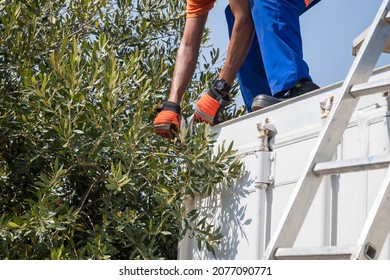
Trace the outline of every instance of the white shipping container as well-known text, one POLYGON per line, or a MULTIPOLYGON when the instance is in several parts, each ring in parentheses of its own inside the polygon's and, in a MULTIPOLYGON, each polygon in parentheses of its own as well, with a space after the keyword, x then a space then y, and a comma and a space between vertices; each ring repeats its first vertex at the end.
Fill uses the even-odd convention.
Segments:
MULTIPOLYGON (((223 123, 212 128, 217 135, 216 150, 219 145, 233 143, 237 157, 244 163, 246 174, 237 181, 233 189, 220 186, 217 194, 209 197, 197 196, 195 200, 188 199, 187 207, 201 210, 203 217, 208 217, 209 222, 221 227, 224 235, 223 241, 216 249, 215 257, 203 247, 200 251, 196 241, 187 236, 179 244, 179 259, 261 259, 286 207, 296 183, 300 176, 325 121, 320 105, 324 102, 329 105, 331 98, 338 103, 342 83, 338 83, 223 123), (270 153, 259 151, 260 142, 257 124, 264 124, 267 119, 277 130, 271 141, 273 149, 270 153), (258 188, 255 183, 261 179, 272 181, 267 188, 258 188)), ((387 168, 325 176, 323 180, 294 245, 296 247, 355 246, 363 226, 386 172, 387 168)), ((341 160, 382 155, 386 157, 390 155, 390 97, 386 94, 380 92, 360 98, 357 106, 334 156, 334 159, 341 160)), ((390 65, 374 71, 370 81, 380 80, 390 77, 390 65)), ((378 259, 390 259, 389 235, 378 259)))

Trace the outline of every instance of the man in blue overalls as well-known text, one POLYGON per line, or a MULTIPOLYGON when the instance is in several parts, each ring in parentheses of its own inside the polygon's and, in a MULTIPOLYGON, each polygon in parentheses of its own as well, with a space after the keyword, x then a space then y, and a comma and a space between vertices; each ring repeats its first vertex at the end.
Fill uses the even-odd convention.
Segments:
MULTIPOLYGON (((250 50, 238 74, 238 78, 244 102, 248 111, 254 111, 279 102, 286 99, 295 97, 319 88, 312 80, 309 74, 309 69, 303 58, 302 44, 299 20, 299 16, 321 0, 249 0, 253 19, 255 27, 255 36, 250 50)), ((233 25, 234 19, 228 8, 226 12, 229 28, 233 25)))
MULTIPOLYGON (((217 80, 213 83, 209 89, 195 104, 195 120, 199 122, 205 122, 211 125, 218 123, 217 114, 229 101, 229 92, 231 84, 237 74, 243 98, 248 111, 257 110, 276 103, 284 99, 295 97, 318 88, 318 86, 312 82, 307 65, 303 60, 302 45, 299 21, 299 16, 321 0, 229 0, 236 17, 236 25, 230 6, 226 11, 231 39, 226 60, 217 80)), ((187 0, 187 18, 186 25, 178 56, 175 63, 175 69, 172 80, 171 90, 167 101, 163 102, 153 123, 156 133, 167 138, 172 138, 178 132, 180 125, 180 103, 188 82, 194 71, 202 35, 208 12, 216 0, 187 0)))

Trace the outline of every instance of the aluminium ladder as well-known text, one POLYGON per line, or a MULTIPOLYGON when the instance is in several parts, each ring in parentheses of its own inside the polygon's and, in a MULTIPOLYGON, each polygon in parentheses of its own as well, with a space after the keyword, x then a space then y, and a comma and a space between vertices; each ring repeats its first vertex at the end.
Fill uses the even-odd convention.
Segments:
POLYGON ((377 259, 390 230, 390 176, 389 155, 380 156, 375 161, 370 158, 331 162, 332 158, 361 96, 390 90, 390 77, 379 81, 369 82, 370 77, 380 55, 390 37, 390 0, 384 0, 372 24, 366 31, 365 40, 360 44, 360 49, 342 86, 340 100, 333 108, 320 135, 309 157, 303 173, 299 179, 290 199, 265 253, 265 259, 377 259), (297 237, 324 175, 361 170, 362 166, 367 170, 389 166, 377 196, 368 215, 359 238, 355 246, 308 248, 292 248, 297 237))

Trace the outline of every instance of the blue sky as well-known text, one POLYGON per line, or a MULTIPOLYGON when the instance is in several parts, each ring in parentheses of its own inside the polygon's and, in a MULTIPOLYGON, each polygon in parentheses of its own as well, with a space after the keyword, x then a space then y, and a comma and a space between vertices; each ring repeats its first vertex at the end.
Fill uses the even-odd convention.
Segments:
MULTIPOLYGON (((324 87, 335 83, 344 80, 354 59, 352 55, 352 41, 371 24, 383 0, 323 0, 307 12, 301 16, 301 25, 304 53, 304 57, 309 66, 311 75, 313 79, 319 86, 324 87)), ((211 44, 221 49, 221 54, 225 56, 228 43, 228 35, 224 12, 228 0, 217 0, 217 4, 210 13, 207 25, 211 30, 211 44)), ((382 54, 377 67, 390 64, 390 54, 382 54)))

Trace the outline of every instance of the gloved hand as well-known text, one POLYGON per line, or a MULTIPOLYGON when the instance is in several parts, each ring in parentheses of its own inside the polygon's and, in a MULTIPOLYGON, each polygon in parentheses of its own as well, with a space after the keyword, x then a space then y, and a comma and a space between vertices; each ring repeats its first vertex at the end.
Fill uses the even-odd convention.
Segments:
POLYGON ((157 110, 159 112, 155 119, 153 123, 155 129, 155 133, 159 135, 164 138, 173 139, 180 131, 180 116, 181 110, 180 105, 173 102, 168 101, 164 101, 161 105, 157 110))
POLYGON ((217 114, 220 108, 222 108, 229 104, 229 98, 228 94, 224 97, 216 88, 212 87, 195 103, 195 121, 200 122, 204 122, 209 124, 214 125, 218 123, 217 114))

